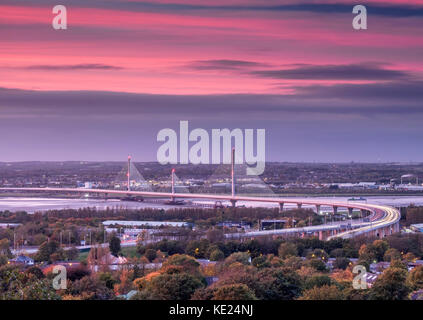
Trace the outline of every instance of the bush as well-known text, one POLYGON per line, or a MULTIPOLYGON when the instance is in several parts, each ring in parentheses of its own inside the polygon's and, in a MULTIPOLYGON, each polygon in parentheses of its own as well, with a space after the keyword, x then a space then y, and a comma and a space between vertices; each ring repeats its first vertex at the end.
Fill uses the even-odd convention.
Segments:
POLYGON ((308 290, 316 287, 320 287, 325 286, 323 285, 329 286, 333 283, 332 282, 331 278, 325 275, 316 275, 309 278, 305 281, 304 288, 308 290))
POLYGON ((333 265, 334 269, 340 269, 345 270, 350 264, 351 263, 349 259, 344 257, 340 257, 336 258, 333 265))
POLYGON ((225 258, 224 254, 221 250, 217 249, 213 250, 210 254, 210 260, 215 261, 220 261, 224 259, 225 258))
POLYGON ((234 284, 230 285, 226 285, 216 289, 216 291, 214 292, 212 300, 257 300, 252 290, 248 288, 245 284, 234 284))
POLYGON ((195 291, 200 288, 203 287, 203 283, 196 277, 192 275, 185 273, 172 273, 174 274, 164 273, 166 274, 161 274, 151 279, 147 284, 145 289, 143 289, 144 293, 154 299, 161 300, 189 300, 195 291))
POLYGON ((152 249, 147 249, 145 252, 145 257, 151 262, 157 257, 157 253, 156 250, 152 249))
POLYGON ((323 271, 321 272, 327 271, 326 265, 322 260, 318 259, 311 259, 308 263, 310 267, 311 267, 318 271, 323 271))
POLYGON ((278 254, 280 258, 285 259, 291 256, 296 256, 298 255, 298 251, 297 247, 294 243, 286 242, 285 243, 281 243, 278 249, 278 254))
POLYGON ((324 285, 320 287, 315 287, 304 292, 303 295, 299 300, 343 300, 346 298, 345 297, 343 293, 337 286, 333 285, 329 286, 328 285, 324 285))

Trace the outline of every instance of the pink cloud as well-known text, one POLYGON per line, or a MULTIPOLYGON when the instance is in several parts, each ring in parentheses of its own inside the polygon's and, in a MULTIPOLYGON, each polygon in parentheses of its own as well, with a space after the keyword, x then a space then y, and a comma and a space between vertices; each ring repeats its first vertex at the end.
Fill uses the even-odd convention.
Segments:
MULTIPOLYGON (((197 94, 218 93, 269 93, 281 91, 281 85, 307 85, 315 82, 306 80, 277 81, 270 79, 260 79, 238 72, 193 70, 185 67, 190 62, 199 60, 228 59, 264 63, 274 67, 299 63, 320 64, 345 64, 371 61, 392 63, 393 67, 421 73, 420 55, 423 45, 421 35, 422 21, 417 18, 391 18, 375 16, 369 22, 369 30, 362 32, 353 31, 351 25, 352 15, 302 12, 286 12, 252 11, 221 14, 211 11, 203 11, 192 14, 177 12, 137 12, 73 7, 68 10, 69 31, 56 31, 51 28, 52 13, 50 7, 30 7, 0 6, 0 20, 7 24, 9 30, 0 30, 1 71, 5 76, 0 79, 0 86, 42 90, 104 90, 155 93, 197 94), (26 68, 33 65, 72 66, 84 64, 101 64, 119 67, 112 70, 96 70, 72 68, 57 70, 40 70, 26 68)), ((230 4, 259 4, 252 1, 235 1, 230 4)), ((407 4, 419 4, 423 1, 411 1, 407 4)), ((191 0, 177 3, 193 3, 191 0)), ((399 4, 399 0, 388 2, 399 4)))

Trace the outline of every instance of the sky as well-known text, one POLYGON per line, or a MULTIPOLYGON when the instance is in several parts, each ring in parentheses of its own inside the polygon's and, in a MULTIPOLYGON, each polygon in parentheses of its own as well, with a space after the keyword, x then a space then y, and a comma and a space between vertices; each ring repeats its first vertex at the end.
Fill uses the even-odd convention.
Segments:
POLYGON ((423 162, 423 62, 423 0, 402 1, 258 0, 159 0, 155 1, 123 0, 66 0, 68 29, 54 31, 52 7, 61 3, 51 0, 1 0, 0 5, 0 161, 67 160, 108 161, 124 161, 129 153, 137 161, 156 161, 156 152, 162 143, 157 141, 157 133, 164 128, 178 129, 180 120, 188 120, 190 129, 203 128, 209 131, 215 128, 266 129, 266 161, 335 162, 423 162), (368 13, 367 30, 354 30, 352 9, 355 4, 365 5, 368 13))

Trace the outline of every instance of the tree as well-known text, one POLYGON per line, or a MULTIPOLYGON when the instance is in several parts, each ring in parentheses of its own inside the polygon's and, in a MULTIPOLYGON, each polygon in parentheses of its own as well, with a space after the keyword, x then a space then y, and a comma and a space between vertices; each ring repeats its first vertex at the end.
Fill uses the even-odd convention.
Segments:
POLYGON ((151 262, 157 257, 157 253, 156 250, 152 249, 147 249, 145 252, 145 257, 151 262))
POLYGON ((402 269, 407 272, 408 272, 408 269, 407 264, 400 260, 392 260, 390 264, 390 267, 393 268, 398 268, 402 269))
POLYGON ((307 279, 306 280, 304 286, 305 289, 311 289, 315 287, 330 286, 332 283, 332 281, 330 277, 326 275, 315 275, 307 279))
POLYGON ((370 299, 377 300, 402 300, 406 298, 411 289, 406 285, 407 271, 401 268, 397 268, 389 267, 379 276, 370 290, 370 299))
POLYGON ((350 264, 351 263, 349 259, 344 257, 337 257, 335 260, 333 265, 334 269, 340 269, 345 270, 350 264))
POLYGON ((225 259, 225 265, 229 266, 230 265, 233 263, 238 262, 245 265, 249 265, 250 263, 250 254, 246 252, 235 252, 225 259))
POLYGON ((156 276, 147 282, 146 287, 143 289, 144 293, 152 299, 163 300, 189 300, 195 291, 199 288, 203 287, 203 283, 196 277, 187 273, 184 272, 180 273, 174 273, 172 274, 166 273, 156 276))
POLYGON ((406 253, 403 257, 403 259, 407 262, 412 262, 416 260, 418 258, 411 252, 406 253))
POLYGON ((144 272, 143 270, 139 268, 137 261, 139 259, 135 260, 135 264, 132 270, 132 281, 143 276, 144 276, 144 272))
POLYGON ((394 248, 401 252, 410 252, 417 256, 423 256, 423 234, 401 234, 399 233, 397 234, 390 235, 387 239, 391 248, 394 248))
POLYGON ((47 261, 51 262, 53 260, 59 260, 60 256, 58 255, 51 257, 54 254, 60 251, 60 247, 58 242, 53 240, 52 241, 48 241, 43 243, 39 248, 37 253, 35 256, 35 260, 38 261, 47 261))
POLYGON ((211 243, 215 243, 221 241, 223 241, 225 238, 224 232, 220 229, 211 229, 207 231, 206 237, 211 243))
POLYGON ((4 266, 0 268, 0 298, 6 300, 57 300, 61 298, 55 291, 51 284, 51 281, 46 279, 40 279, 32 273, 28 272, 22 272, 16 267, 4 266))
POLYGON ((262 255, 257 257, 256 256, 253 260, 252 258, 252 265, 259 269, 263 268, 267 268, 271 266, 271 265, 266 256, 262 255))
POLYGON ((407 282, 412 289, 415 290, 423 289, 423 266, 421 265, 420 265, 411 270, 412 271, 408 274, 407 281, 407 282))
POLYGON ((375 240, 372 244, 372 249, 374 250, 377 261, 382 261, 385 253, 389 248, 389 245, 387 241, 383 240, 375 240))
POLYGON ((230 284, 232 285, 227 285, 217 288, 213 295, 212 301, 213 300, 257 300, 257 299, 254 294, 255 293, 244 284, 230 284))
POLYGON ((298 251, 297 247, 294 243, 288 242, 283 242, 285 243, 281 243, 278 249, 278 254, 280 258, 285 259, 291 256, 295 256, 294 257, 298 255, 298 251))
POLYGON ((315 249, 307 255, 307 258, 310 259, 320 259, 324 261, 328 261, 328 259, 329 255, 324 251, 326 250, 320 249, 315 249))
POLYGON ((106 300, 110 299, 114 297, 113 291, 106 287, 105 283, 101 281, 97 275, 89 275, 91 276, 86 276, 82 278, 71 283, 70 287, 67 289, 67 293, 71 294, 74 296, 78 296, 82 299, 87 300, 106 300))
POLYGON ((352 286, 352 282, 355 275, 354 275, 350 269, 347 269, 343 270, 338 270, 332 273, 330 278, 337 282, 342 284, 343 283, 347 283, 352 286))
POLYGON ((359 260, 367 262, 369 264, 374 263, 372 262, 377 261, 376 257, 376 253, 372 245, 366 245, 364 244, 360 247, 359 252, 359 260))
POLYGON ((180 241, 163 239, 154 246, 160 251, 165 252, 169 255, 177 254, 177 253, 181 254, 185 252, 184 247, 185 249, 184 242, 180 241))
POLYGON ((58 249, 58 250, 50 255, 50 257, 49 261, 53 263, 57 261, 61 261, 65 259, 65 251, 61 248, 58 249))
POLYGON ((291 269, 296 270, 301 268, 303 263, 303 260, 299 257, 289 256, 291 257, 289 257, 283 261, 283 265, 291 269))
POLYGON ((326 265, 322 260, 315 258, 313 258, 307 262, 308 265, 313 268, 317 271, 321 271, 323 272, 327 271, 326 265))
POLYGON ((67 277, 70 281, 74 281, 79 280, 86 276, 90 275, 90 270, 85 266, 79 265, 81 266, 72 267, 67 269, 67 277))
POLYGON ((221 250, 217 249, 213 250, 210 254, 210 260, 215 261, 220 261, 224 259, 224 254, 221 250))
POLYGON ((125 294, 129 292, 133 287, 132 276, 132 271, 124 270, 122 270, 119 277, 119 283, 114 284, 114 290, 116 294, 125 294))
POLYGON ((401 255, 399 251, 398 250, 394 248, 390 248, 385 252, 384 257, 383 256, 384 261, 388 261, 389 262, 393 260, 397 260, 401 259, 401 255))
POLYGON ((103 285, 109 289, 114 289, 114 286, 117 282, 117 280, 115 280, 110 272, 101 272, 97 273, 98 280, 101 281, 103 285))
POLYGON ((333 285, 327 286, 329 285, 324 285, 320 287, 315 287, 311 289, 305 291, 301 297, 300 296, 299 300, 344 300, 345 298, 344 294, 343 293, 337 286, 333 285))
POLYGON ((138 254, 143 255, 145 254, 146 248, 143 243, 142 241, 138 241, 136 246, 136 250, 138 254))
POLYGON ((10 243, 8 239, 6 238, 0 240, 0 255, 3 255, 7 257, 7 258, 11 258, 12 256, 10 249, 10 243))
POLYGON ((66 256, 67 260, 75 260, 77 259, 79 254, 79 250, 75 247, 73 247, 65 251, 66 256))
POLYGON ((208 250, 210 244, 209 240, 205 239, 201 239, 203 240, 196 240, 190 241, 187 245, 185 249, 185 252, 190 255, 197 258, 206 258, 208 250))
POLYGON ((39 279, 44 279, 45 277, 45 275, 44 274, 40 268, 36 266, 32 266, 26 270, 26 272, 33 275, 39 279))
POLYGON ((345 256, 344 249, 340 248, 337 248, 330 251, 330 256, 336 258, 340 257, 344 257, 345 256))
POLYGON ((165 268, 171 266, 181 266, 184 271, 189 273, 193 275, 199 276, 200 272, 199 270, 200 264, 192 257, 188 255, 180 254, 175 254, 170 257, 163 263, 163 267, 165 268))
POLYGON ((108 247, 100 246, 93 246, 90 250, 87 259, 87 263, 92 267, 97 266, 101 269, 99 270, 104 272, 109 270, 109 265, 111 264, 112 256, 108 247))
POLYGON ((191 297, 191 300, 209 300, 213 299, 215 291, 218 290, 215 288, 208 287, 206 288, 201 288, 197 289, 191 297))
POLYGON ((109 241, 109 248, 111 253, 116 257, 117 257, 121 249, 121 240, 117 236, 113 235, 109 241))
POLYGON ((255 281, 252 287, 257 298, 267 300, 291 300, 297 298, 301 293, 301 281, 299 275, 294 271, 288 268, 282 268, 270 269, 264 269, 259 272, 255 281))

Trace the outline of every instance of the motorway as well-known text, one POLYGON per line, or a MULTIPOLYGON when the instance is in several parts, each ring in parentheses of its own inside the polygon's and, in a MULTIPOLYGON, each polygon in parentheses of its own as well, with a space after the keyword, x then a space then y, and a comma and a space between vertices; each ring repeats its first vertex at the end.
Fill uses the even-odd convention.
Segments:
POLYGON ((377 235, 382 237, 388 234, 399 231, 399 226, 400 214, 398 210, 389 206, 355 202, 346 202, 334 200, 319 200, 311 198, 255 197, 225 195, 205 194, 178 193, 139 191, 97 189, 75 188, 13 188, 0 188, 0 191, 25 191, 83 193, 111 194, 130 195, 142 197, 155 197, 175 199, 175 198, 186 199, 210 199, 218 201, 230 201, 234 206, 237 201, 245 201, 267 203, 278 203, 282 210, 284 203, 295 204, 299 207, 303 205, 314 205, 319 213, 322 206, 328 206, 333 208, 334 213, 340 208, 346 208, 350 210, 356 209, 371 213, 369 217, 370 221, 366 223, 360 222, 352 223, 350 227, 343 229, 351 229, 338 231, 342 229, 341 225, 326 224, 310 227, 259 231, 255 231, 250 233, 238 234, 241 237, 255 237, 267 235, 271 235, 295 233, 299 234, 310 233, 327 232, 335 233, 332 231, 337 229, 336 234, 331 234, 324 238, 329 239, 336 237, 349 238, 361 235, 377 235))

